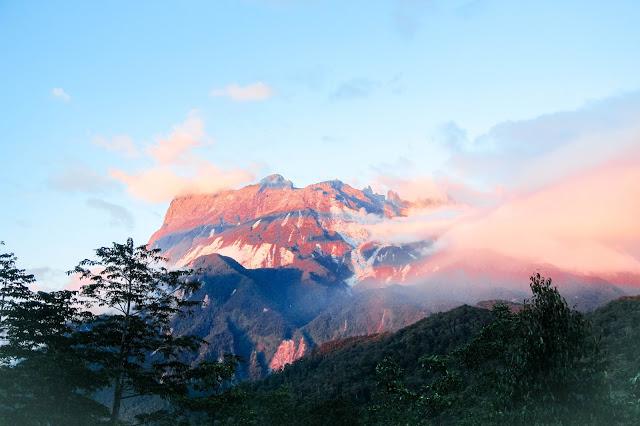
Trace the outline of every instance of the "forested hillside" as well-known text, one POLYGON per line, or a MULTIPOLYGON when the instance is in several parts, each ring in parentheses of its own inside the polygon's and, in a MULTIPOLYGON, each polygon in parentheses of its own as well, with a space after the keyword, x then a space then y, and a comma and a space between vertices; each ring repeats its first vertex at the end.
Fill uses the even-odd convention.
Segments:
POLYGON ((432 316, 394 333, 339 340, 323 345, 312 354, 264 380, 244 387, 243 411, 256 423, 325 424, 580 424, 635 424, 640 418, 640 361, 637 355, 640 348, 640 298, 621 298, 587 315, 571 310, 550 283, 540 278, 533 288, 534 298, 523 307, 496 305, 492 309, 464 306, 432 316))
POLYGON ((383 334, 340 340, 325 344, 316 350, 312 355, 284 368, 281 373, 275 374, 249 388, 259 392, 275 391, 284 386, 291 390, 292 402, 298 410, 310 413, 313 418, 316 412, 319 416, 318 421, 332 415, 329 410, 323 413, 321 407, 336 404, 343 407, 354 417, 358 417, 360 409, 373 401, 377 389, 376 366, 387 357, 393 357, 405 372, 410 384, 418 386, 421 382, 417 360, 424 354, 445 354, 466 343, 476 335, 491 318, 490 311, 468 306, 462 306, 448 312, 435 314, 393 334, 383 334))

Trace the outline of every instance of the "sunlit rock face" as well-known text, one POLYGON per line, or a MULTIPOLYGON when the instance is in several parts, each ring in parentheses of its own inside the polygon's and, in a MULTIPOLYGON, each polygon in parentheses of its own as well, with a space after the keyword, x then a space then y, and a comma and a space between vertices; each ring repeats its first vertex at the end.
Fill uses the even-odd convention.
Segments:
POLYGON ((201 350, 198 359, 217 359, 225 353, 236 353, 248 362, 241 367, 240 376, 248 378, 259 378, 297 360, 314 347, 332 339, 395 330, 425 316, 429 310, 423 306, 393 293, 362 296, 352 287, 359 283, 408 276, 413 263, 420 261, 429 242, 395 245, 373 241, 368 226, 393 218, 403 217, 410 205, 392 192, 385 196, 376 194, 369 188, 360 190, 336 180, 314 184, 301 188, 279 175, 271 175, 254 185, 219 193, 178 197, 171 203, 162 226, 150 239, 150 247, 159 248, 174 267, 188 266, 202 271, 204 287, 191 297, 204 302, 193 310, 193 315, 176 323, 175 330, 180 333, 196 334, 211 343, 201 350))
POLYGON ((172 201, 162 226, 150 239, 150 246, 161 249, 175 266, 187 266, 200 257, 215 253, 233 258, 246 268, 296 268, 304 272, 303 280, 316 279, 335 281, 348 279, 352 285, 364 279, 388 280, 406 277, 411 269, 411 263, 419 259, 428 242, 406 245, 390 246, 371 241, 367 226, 386 219, 403 216, 409 204, 390 191, 387 197, 376 194, 369 188, 359 190, 337 180, 318 183, 301 188, 294 187, 293 183, 279 175, 270 175, 259 183, 239 189, 210 194, 178 197, 172 201))
POLYGON ((279 371, 286 365, 290 364, 304 356, 307 348, 306 343, 303 337, 300 337, 297 341, 294 339, 286 339, 282 341, 270 362, 269 366, 272 371, 279 371))

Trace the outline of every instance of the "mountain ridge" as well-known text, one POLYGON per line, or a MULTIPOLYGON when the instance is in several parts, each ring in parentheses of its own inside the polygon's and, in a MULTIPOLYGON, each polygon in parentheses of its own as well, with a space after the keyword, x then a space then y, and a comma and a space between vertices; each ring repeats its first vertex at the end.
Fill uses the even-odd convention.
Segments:
MULTIPOLYGON (((370 187, 359 190, 338 180, 326 181, 299 188, 281 175, 269 175, 256 184, 216 193, 177 197, 170 205, 161 228, 152 235, 148 244, 168 257, 171 267, 190 267, 199 270, 205 285, 192 299, 205 301, 188 320, 174 324, 177 332, 196 334, 210 342, 209 348, 199 355, 199 359, 218 358, 225 353, 235 353, 248 361, 240 377, 260 378, 308 354, 310 350, 332 340, 397 330, 432 314, 479 301, 503 299, 513 304, 521 303, 528 295, 528 278, 535 270, 551 276, 571 305, 587 312, 628 292, 605 279, 564 271, 549 265, 536 265, 487 251, 451 253, 434 249, 438 237, 404 243, 387 243, 373 238, 368 225, 405 217, 412 205, 390 191, 386 196, 374 193, 370 187)), ((624 277, 631 283, 634 277, 624 277)))

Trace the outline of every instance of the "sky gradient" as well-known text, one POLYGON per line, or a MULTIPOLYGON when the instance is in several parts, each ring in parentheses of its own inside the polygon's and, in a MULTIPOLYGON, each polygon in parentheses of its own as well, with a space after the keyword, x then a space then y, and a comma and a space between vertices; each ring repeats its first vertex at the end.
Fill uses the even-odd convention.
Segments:
POLYGON ((465 206, 437 224, 423 212, 375 228, 380 238, 401 239, 458 226, 442 240, 465 248, 488 247, 581 269, 586 263, 600 272, 637 271, 640 254, 640 155, 640 4, 636 1, 532 1, 452 0, 339 1, 249 0, 245 1, 127 2, 0 2, 0 195, 0 238, 49 288, 66 285, 65 272, 97 247, 132 236, 142 243, 159 227, 171 196, 190 191, 209 191, 251 183, 269 173, 280 173, 299 186, 336 177, 359 188, 371 184, 377 190, 395 189, 408 199, 452 197, 465 206), (528 228, 515 250, 512 235, 528 228), (544 220, 539 219, 545 209, 551 209, 544 220))

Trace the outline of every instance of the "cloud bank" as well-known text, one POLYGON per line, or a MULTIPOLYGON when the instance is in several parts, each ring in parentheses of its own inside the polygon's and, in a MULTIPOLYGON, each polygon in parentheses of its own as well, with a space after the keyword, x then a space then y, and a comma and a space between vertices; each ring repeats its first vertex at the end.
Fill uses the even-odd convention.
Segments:
POLYGON ((381 175, 376 181, 383 187, 397 187, 401 195, 410 200, 430 199, 438 202, 408 211, 408 217, 390 219, 370 226, 369 230, 374 237, 391 242, 405 242, 425 238, 436 238, 438 250, 451 256, 462 253, 491 252, 531 264, 547 264, 573 272, 601 274, 640 273, 640 134, 640 92, 589 103, 578 110, 545 115, 531 120, 505 122, 495 126, 485 134, 473 140, 467 139, 464 131, 456 126, 448 126, 452 137, 446 140, 450 143, 451 160, 449 166, 454 168, 459 180, 416 177, 412 179, 381 175))

